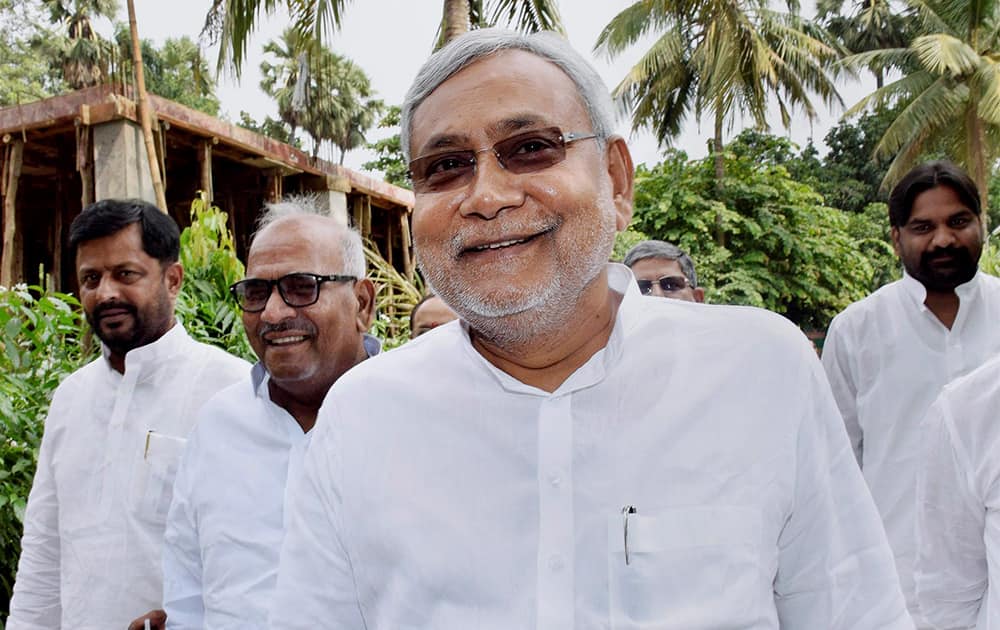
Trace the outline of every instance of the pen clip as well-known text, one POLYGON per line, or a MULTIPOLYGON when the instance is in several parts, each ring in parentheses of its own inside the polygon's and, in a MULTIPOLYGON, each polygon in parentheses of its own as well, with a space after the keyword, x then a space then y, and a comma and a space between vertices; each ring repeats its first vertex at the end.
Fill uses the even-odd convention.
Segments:
POLYGON ((629 504, 622 507, 623 520, 624 554, 626 566, 630 564, 629 541, 629 515, 638 513, 636 509, 633 505, 629 504))

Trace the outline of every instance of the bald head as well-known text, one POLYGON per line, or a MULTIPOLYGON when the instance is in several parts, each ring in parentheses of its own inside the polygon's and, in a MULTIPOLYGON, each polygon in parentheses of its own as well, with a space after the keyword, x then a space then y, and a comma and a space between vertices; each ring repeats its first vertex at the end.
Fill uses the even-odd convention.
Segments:
POLYGON ((273 219, 262 226, 254 236, 250 248, 248 260, 252 260, 255 252, 263 246, 270 246, 283 242, 293 250, 299 248, 320 250, 315 253, 337 254, 341 270, 336 272, 361 278, 365 276, 365 263, 363 245, 360 237, 356 231, 343 225, 333 217, 311 214, 294 214, 273 219))

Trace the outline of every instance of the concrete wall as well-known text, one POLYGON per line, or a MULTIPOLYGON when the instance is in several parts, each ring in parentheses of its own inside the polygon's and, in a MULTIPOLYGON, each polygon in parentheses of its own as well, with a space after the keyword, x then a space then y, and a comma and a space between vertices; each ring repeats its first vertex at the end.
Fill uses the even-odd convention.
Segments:
POLYGON ((93 137, 95 200, 111 198, 138 198, 156 205, 156 199, 147 162, 145 146, 140 126, 127 120, 118 120, 93 126, 93 137))

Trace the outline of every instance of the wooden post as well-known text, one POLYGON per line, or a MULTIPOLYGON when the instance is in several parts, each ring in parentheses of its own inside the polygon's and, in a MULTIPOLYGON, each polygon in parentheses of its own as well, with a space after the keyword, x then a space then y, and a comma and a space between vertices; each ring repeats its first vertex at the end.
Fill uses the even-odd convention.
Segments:
POLYGON ((386 239, 387 243, 386 250, 386 259, 390 266, 393 266, 393 250, 394 228, 393 221, 387 221, 386 226, 386 239))
POLYGON ((198 153, 198 160, 200 168, 200 187, 206 199, 210 204, 214 199, 212 164, 212 146, 218 139, 212 139, 215 141, 206 140, 202 141, 200 149, 198 153))
POLYGON ((405 274, 408 280, 413 280, 413 265, 411 253, 411 237, 409 227, 408 212, 404 209, 399 212, 401 227, 401 246, 403 257, 403 261, 405 274))
POLYGON ((270 169, 267 173, 267 189, 268 201, 273 202, 280 202, 283 196, 283 176, 280 169, 270 169))
POLYGON ((76 124, 76 170, 80 173, 81 187, 81 207, 84 208, 94 202, 94 171, 93 156, 91 146, 91 127, 77 119, 76 124))
POLYGON ((15 283, 15 269, 17 261, 16 242, 16 198, 23 157, 23 141, 19 139, 9 140, 9 136, 4 137, 6 158, 4 162, 3 177, 4 181, 3 192, 3 247, 0 259, 0 285, 9 287, 15 283))
POLYGON ((136 85, 139 97, 138 108, 143 134, 151 178, 159 209, 165 213, 168 211, 165 196, 165 189, 161 177, 158 159, 153 140, 151 119, 147 94, 145 86, 143 65, 135 15, 134 0, 127 0, 127 4, 132 45, 132 59, 136 77, 136 85))
POLYGON ((372 231, 372 223, 371 200, 368 195, 362 195, 363 230, 362 235, 365 238, 370 238, 372 231))

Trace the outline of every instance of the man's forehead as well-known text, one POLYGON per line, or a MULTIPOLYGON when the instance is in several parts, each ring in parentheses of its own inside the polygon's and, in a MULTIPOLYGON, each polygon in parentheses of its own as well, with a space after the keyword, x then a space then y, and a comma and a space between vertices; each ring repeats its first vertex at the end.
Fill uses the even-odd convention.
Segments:
POLYGON ((498 136, 530 126, 558 126, 560 119, 572 117, 584 119, 578 125, 590 121, 585 102, 573 80, 556 64, 531 52, 515 49, 500 51, 475 60, 439 84, 414 110, 412 121, 414 149, 439 145, 438 139, 443 137, 446 143, 459 139, 470 130, 470 123, 474 123, 472 132, 498 136))
POLYGON ((326 267, 339 267, 342 261, 341 228, 326 217, 304 215, 279 219, 261 230, 250 247, 247 263, 247 276, 259 271, 270 271, 277 272, 281 270, 321 273, 331 273, 338 270, 327 270, 326 267))

